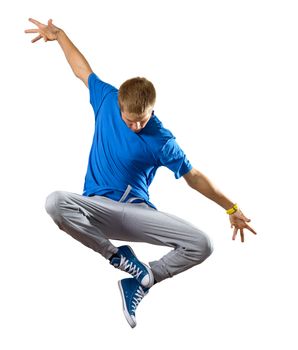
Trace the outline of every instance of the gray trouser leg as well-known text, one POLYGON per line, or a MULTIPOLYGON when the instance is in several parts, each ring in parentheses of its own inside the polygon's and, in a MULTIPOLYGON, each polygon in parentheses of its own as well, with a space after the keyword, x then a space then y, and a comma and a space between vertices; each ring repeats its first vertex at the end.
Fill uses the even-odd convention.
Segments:
POLYGON ((152 244, 171 247, 171 251, 159 260, 150 262, 151 267, 156 281, 160 281, 184 271, 202 262, 211 254, 213 249, 211 241, 206 234, 190 223, 174 215, 156 210, 143 203, 130 203, 118 202, 102 196, 87 197, 72 193, 58 191, 51 194, 46 200, 46 210, 60 228, 85 245, 98 252, 107 259, 118 250, 109 240, 110 239, 134 242, 146 242, 152 244))
POLYGON ((122 229, 122 234, 131 241, 145 242, 157 245, 172 247, 173 249, 158 261, 153 261, 149 263, 155 278, 158 282, 166 278, 171 277, 201 263, 210 256, 213 250, 213 244, 206 234, 192 224, 174 215, 152 209, 146 205, 136 207, 134 204, 124 206, 124 211, 122 229))
POLYGON ((87 197, 77 194, 68 192, 56 191, 48 196, 46 202, 46 210, 60 229, 64 231, 83 244, 88 247, 99 253, 108 259, 113 253, 117 252, 117 248, 109 241, 108 236, 112 230, 119 231, 121 222, 122 208, 116 207, 105 197, 87 197))

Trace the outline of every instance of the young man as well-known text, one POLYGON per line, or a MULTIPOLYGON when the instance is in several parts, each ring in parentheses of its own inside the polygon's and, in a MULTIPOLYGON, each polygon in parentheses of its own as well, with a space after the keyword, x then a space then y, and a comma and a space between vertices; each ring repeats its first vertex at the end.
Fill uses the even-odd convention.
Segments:
POLYGON ((27 29, 24 33, 39 33, 32 43, 42 38, 46 41, 57 40, 63 51, 74 73, 90 90, 90 102, 93 108, 95 117, 95 132, 90 154, 83 195, 73 193, 57 191, 48 196, 46 203, 46 210, 60 228, 85 245, 109 260, 111 265, 129 273, 132 277, 124 279, 118 282, 122 298, 124 314, 131 327, 136 327, 135 311, 139 303, 153 285, 203 262, 212 252, 212 243, 206 234, 190 223, 174 215, 159 211, 149 200, 148 188, 152 181, 158 167, 165 166, 174 172, 176 179, 183 176, 189 186, 215 202, 228 212, 231 225, 234 229, 233 241, 239 231, 243 243, 245 228, 256 234, 254 230, 247 224, 250 220, 244 216, 235 203, 230 200, 211 184, 207 177, 193 167, 169 130, 165 128, 153 112, 156 96, 155 88, 148 79, 138 77, 125 81, 119 89, 100 80, 93 71, 84 57, 73 44, 63 30, 54 26, 51 19, 45 25, 31 18, 28 20, 36 25, 38 29, 27 29), (137 242, 143 242, 171 247, 171 251, 159 260, 150 262, 148 266, 140 261, 128 245, 116 247, 111 243, 110 239, 137 242))

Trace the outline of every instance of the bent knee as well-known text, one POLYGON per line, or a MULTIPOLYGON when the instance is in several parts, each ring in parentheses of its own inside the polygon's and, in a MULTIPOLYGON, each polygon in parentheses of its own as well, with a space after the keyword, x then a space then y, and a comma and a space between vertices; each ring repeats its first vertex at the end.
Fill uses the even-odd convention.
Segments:
POLYGON ((193 245, 194 256, 198 263, 202 262, 208 258, 212 253, 214 249, 213 244, 210 238, 205 234, 201 234, 194 240, 193 245))
POLYGON ((214 251, 214 247, 212 242, 210 238, 206 236, 205 237, 205 241, 203 254, 205 258, 204 259, 204 260, 208 258, 213 252, 214 251))
POLYGON ((59 205, 65 197, 65 192, 61 191, 54 191, 46 198, 45 207, 45 208, 47 212, 53 219, 57 219, 60 214, 60 205, 59 205))

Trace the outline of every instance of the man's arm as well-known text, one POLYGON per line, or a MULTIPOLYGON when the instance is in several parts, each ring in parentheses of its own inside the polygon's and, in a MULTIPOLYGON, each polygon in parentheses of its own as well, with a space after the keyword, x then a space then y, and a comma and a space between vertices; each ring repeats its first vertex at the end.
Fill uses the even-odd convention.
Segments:
POLYGON ((196 169, 192 168, 188 173, 183 176, 186 181, 190 187, 196 190, 222 207, 227 210, 233 207, 234 203, 222 194, 211 182, 208 178, 196 169))
MULTIPOLYGON (((232 208, 234 205, 234 203, 221 193, 211 182, 208 178, 196 169, 192 168, 190 171, 183 176, 186 181, 190 187, 196 190, 222 207, 227 210, 232 208)), ((252 221, 244 215, 240 209, 237 209, 234 213, 229 215, 231 226, 234 230, 232 238, 234 241, 239 230, 240 231, 241 241, 244 242, 244 234, 243 230, 246 229, 250 230, 252 233, 256 234, 256 232, 246 223, 252 221)))
POLYGON ((88 78, 92 70, 89 64, 85 58, 75 46, 71 41, 63 30, 53 25, 51 18, 48 22, 48 25, 45 25, 29 17, 29 21, 35 24, 39 28, 25 30, 25 33, 40 33, 37 37, 32 40, 32 44, 42 38, 44 38, 45 42, 50 41, 57 40, 63 51, 67 60, 71 67, 75 75, 84 82, 88 88, 88 78))
POLYGON ((71 67, 75 75, 84 82, 88 89, 88 78, 92 70, 89 64, 85 58, 75 46, 62 29, 59 29, 57 36, 57 40, 63 51, 67 60, 71 67))

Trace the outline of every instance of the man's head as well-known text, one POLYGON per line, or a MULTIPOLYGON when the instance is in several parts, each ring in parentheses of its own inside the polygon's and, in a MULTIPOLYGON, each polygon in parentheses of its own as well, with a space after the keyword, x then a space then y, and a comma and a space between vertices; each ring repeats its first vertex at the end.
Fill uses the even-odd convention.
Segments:
POLYGON ((126 81, 120 86, 118 96, 118 100, 121 112, 122 118, 128 127, 135 132, 139 132, 140 130, 144 128, 147 123, 152 115, 155 102, 156 98, 156 92, 154 87, 152 83, 145 78, 136 77, 126 81))

